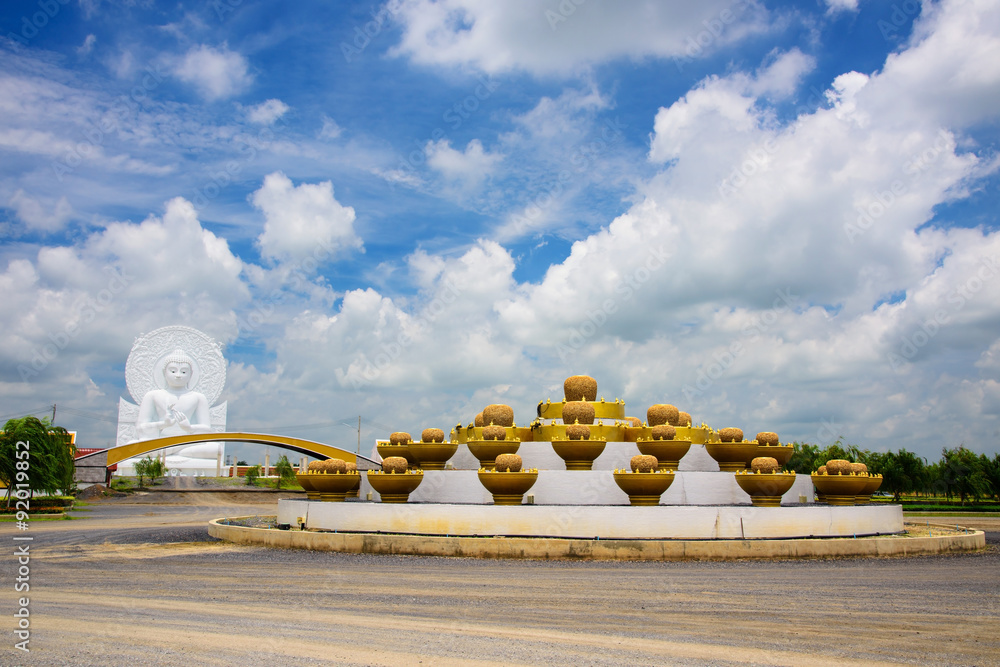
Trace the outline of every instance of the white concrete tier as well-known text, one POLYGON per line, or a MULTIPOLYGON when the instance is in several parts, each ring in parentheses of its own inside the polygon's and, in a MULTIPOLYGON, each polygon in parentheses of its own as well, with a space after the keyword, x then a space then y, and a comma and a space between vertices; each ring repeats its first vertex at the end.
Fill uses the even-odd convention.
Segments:
MULTIPOLYGON (((615 484, 612 469, 587 471, 539 470, 538 478, 529 492, 537 505, 628 505, 628 496, 615 484)), ((661 503, 668 505, 720 505, 751 504, 750 496, 737 485, 734 473, 678 471, 669 489, 661 496, 661 503)), ((479 481, 476 470, 424 470, 422 484, 409 496, 412 503, 493 504, 492 496, 479 481)), ((809 475, 797 475, 793 487, 782 497, 782 505, 799 504, 803 497, 809 504, 814 501, 814 489, 809 475)), ((372 489, 363 474, 360 498, 366 498, 370 490, 372 500, 380 500, 379 494, 372 489)))
POLYGON ((901 507, 877 505, 842 507, 820 505, 768 508, 745 506, 706 507, 700 506, 651 506, 534 505, 510 506, 442 504, 391 504, 356 502, 324 502, 295 499, 279 500, 277 519, 279 523, 295 525, 302 519, 308 529, 325 531, 398 533, 434 536, 480 536, 547 537, 591 539, 756 539, 826 537, 855 537, 901 533, 904 529, 901 507))

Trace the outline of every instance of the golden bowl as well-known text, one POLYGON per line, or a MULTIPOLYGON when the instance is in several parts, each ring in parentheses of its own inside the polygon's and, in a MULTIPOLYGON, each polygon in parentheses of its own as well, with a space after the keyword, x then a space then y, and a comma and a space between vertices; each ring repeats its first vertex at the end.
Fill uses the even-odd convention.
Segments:
POLYGON ((591 470, 594 460, 603 453, 606 446, 606 439, 572 440, 566 440, 551 440, 552 446, 556 454, 565 461, 566 470, 591 470))
POLYGON ((384 473, 380 471, 367 471, 367 478, 372 488, 379 493, 383 503, 408 503, 408 496, 421 484, 423 477, 423 471, 417 470, 399 474, 395 473, 384 473))
POLYGON ((648 440, 644 439, 636 441, 640 453, 656 457, 659 463, 659 470, 664 471, 669 469, 674 471, 678 468, 680 459, 688 452, 692 443, 688 440, 648 440))
POLYGON ((638 472, 623 471, 614 471, 613 475, 616 483, 628 496, 631 506, 650 506, 659 505, 662 494, 667 490, 674 480, 675 476, 673 471, 655 471, 642 473, 638 472))
POLYGON ((736 472, 735 478, 739 486, 750 496, 753 506, 766 507, 780 507, 782 497, 793 485, 797 475, 793 472, 760 473, 746 472, 736 472))
POLYGON ((458 448, 458 443, 443 442, 439 443, 413 442, 408 445, 409 452, 421 469, 428 470, 443 470, 448 460, 454 455, 458 448))
POLYGON ((538 475, 538 470, 524 470, 516 472, 498 472, 494 470, 481 469, 478 473, 478 479, 491 494, 495 505, 521 505, 525 494, 534 484, 538 475))

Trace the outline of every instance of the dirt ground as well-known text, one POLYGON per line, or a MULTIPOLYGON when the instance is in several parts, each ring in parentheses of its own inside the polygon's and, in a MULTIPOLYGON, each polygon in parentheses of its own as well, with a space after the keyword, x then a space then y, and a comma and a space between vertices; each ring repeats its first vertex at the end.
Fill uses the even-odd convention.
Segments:
MULTIPOLYGON (((235 546, 207 536, 206 521, 222 516, 276 513, 275 495, 245 494, 163 493, 143 497, 102 501, 76 512, 72 521, 36 521, 31 523, 31 653, 16 651, 11 632, 0 652, 1 665, 867 665, 884 664, 1000 665, 1000 518, 939 519, 939 523, 986 528, 990 545, 985 552, 956 556, 885 559, 649 563, 509 561, 353 555, 235 546)), ((8 544, 0 564, 6 583, 0 604, 7 619, 16 609, 14 544, 15 524, 2 523, 0 539, 8 544)))

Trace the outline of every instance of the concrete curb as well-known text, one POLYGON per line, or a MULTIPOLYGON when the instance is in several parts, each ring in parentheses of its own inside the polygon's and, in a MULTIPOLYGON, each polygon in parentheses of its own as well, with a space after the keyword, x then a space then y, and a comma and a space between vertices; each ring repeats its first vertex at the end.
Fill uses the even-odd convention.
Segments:
POLYGON ((764 540, 600 540, 488 537, 447 537, 364 533, 336 533, 253 528, 220 524, 217 518, 209 523, 209 534, 213 537, 240 544, 362 554, 444 556, 485 558, 568 559, 595 560, 725 560, 751 558, 817 558, 867 556, 874 557, 926 555, 974 551, 986 548, 985 533, 981 531, 935 537, 891 537, 764 540))

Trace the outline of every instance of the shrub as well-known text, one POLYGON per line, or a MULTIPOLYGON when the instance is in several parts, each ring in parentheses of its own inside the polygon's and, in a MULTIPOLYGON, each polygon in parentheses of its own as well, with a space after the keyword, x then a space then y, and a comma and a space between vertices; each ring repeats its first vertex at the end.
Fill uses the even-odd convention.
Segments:
POLYGON ((255 486, 259 477, 261 473, 261 469, 260 465, 255 465, 248 468, 245 477, 247 486, 255 486))
POLYGON ((277 479, 276 488, 281 489, 282 483, 290 483, 294 482, 296 477, 294 468, 289 461, 286 455, 282 455, 275 465, 275 471, 277 475, 277 479))

